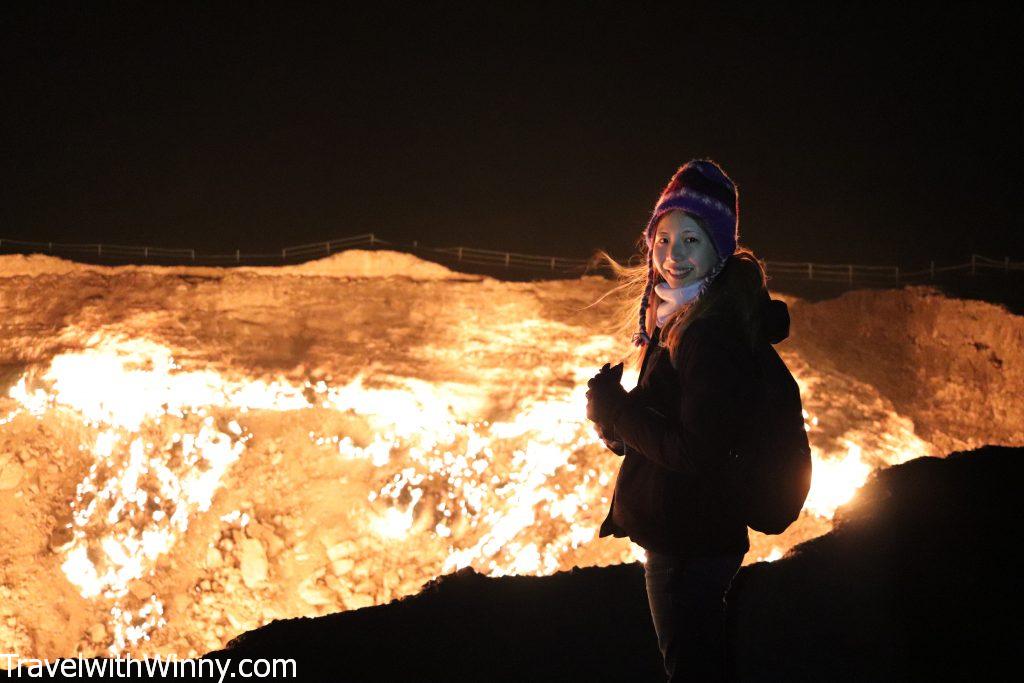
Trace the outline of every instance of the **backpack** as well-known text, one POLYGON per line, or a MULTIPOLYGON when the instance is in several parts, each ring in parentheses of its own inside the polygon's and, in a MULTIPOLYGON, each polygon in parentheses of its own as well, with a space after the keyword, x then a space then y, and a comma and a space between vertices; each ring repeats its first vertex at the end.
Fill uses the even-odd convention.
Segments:
POLYGON ((755 354, 757 369, 754 408, 749 421, 732 452, 732 458, 725 471, 725 492, 729 508, 753 530, 766 534, 781 534, 799 517, 810 487, 812 465, 799 388, 788 368, 770 343, 762 343, 755 354))

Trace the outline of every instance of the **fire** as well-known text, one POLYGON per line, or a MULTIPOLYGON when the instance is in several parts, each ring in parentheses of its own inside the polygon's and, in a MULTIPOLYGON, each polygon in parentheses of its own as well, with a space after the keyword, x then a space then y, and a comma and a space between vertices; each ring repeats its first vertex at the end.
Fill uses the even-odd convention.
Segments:
MULTIPOLYGON (((156 341, 96 333, 85 350, 57 355, 42 375, 23 375, 8 393, 21 406, 1 421, 9 424, 21 411, 39 417, 51 411, 80 420, 88 437, 79 447, 92 461, 78 485, 53 549, 62 556, 61 569, 83 597, 107 609, 108 652, 113 655, 148 642, 166 626, 165 606, 153 585, 193 522, 209 512, 232 470, 246 460, 260 434, 253 420, 258 412, 314 411, 361 419, 368 438, 316 429, 307 432, 309 452, 327 450, 343 472, 359 466, 378 472, 348 543, 377 542, 427 556, 434 576, 470 565, 492 576, 554 573, 598 546, 596 533, 607 507, 619 459, 605 451, 585 415, 586 381, 607 350, 604 343, 594 343, 578 358, 574 387, 523 402, 503 420, 474 420, 486 411, 489 397, 474 388, 392 375, 370 366, 348 382, 231 379, 211 369, 187 370, 176 361, 170 349, 156 341)), ((871 470, 856 442, 850 441, 841 456, 814 449, 814 479, 805 512, 826 519, 855 493, 871 470)), ((353 589, 360 555, 329 547, 329 568, 311 569, 298 588, 305 605, 325 605, 337 610, 366 603, 353 589)), ((236 510, 218 518, 225 533, 247 533, 224 547, 245 555, 238 566, 253 591, 267 583, 270 569, 256 520, 236 510)), ((302 540, 291 547, 296 567, 305 567, 312 553, 302 540)), ((619 560, 644 560, 644 549, 629 543, 619 560)), ((227 611, 234 631, 261 625, 227 611)), ((780 557, 784 549, 774 546, 764 551, 767 559, 780 557)), ((211 563, 219 563, 223 552, 210 544, 211 563)), ((818 418, 805 414, 808 431, 818 427, 818 418)), ((276 535, 264 519, 262 534, 276 535)), ((304 453, 291 453, 288 458, 300 463, 304 453)), ((626 385, 637 382, 627 371, 626 385)))
POLYGON ((847 451, 845 455, 832 458, 823 458, 820 452, 815 453, 812 448, 813 468, 811 487, 805 505, 805 509, 822 517, 831 518, 837 507, 849 501, 866 480, 872 468, 861 459, 862 449, 857 444, 847 441, 847 451))

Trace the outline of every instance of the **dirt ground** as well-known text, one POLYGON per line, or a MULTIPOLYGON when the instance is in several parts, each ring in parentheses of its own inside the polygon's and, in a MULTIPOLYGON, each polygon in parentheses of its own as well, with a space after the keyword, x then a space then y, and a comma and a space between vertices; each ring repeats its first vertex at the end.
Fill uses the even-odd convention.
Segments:
MULTIPOLYGON (((311 616, 383 603, 414 592, 439 574, 468 565, 487 575, 546 574, 573 567, 634 561, 643 551, 623 539, 597 539, 620 460, 604 449, 584 416, 586 381, 602 364, 623 357, 630 341, 608 334, 608 306, 585 308, 611 287, 603 278, 519 283, 459 274, 406 254, 352 250, 300 266, 237 269, 85 266, 43 256, 0 256, 0 637, 0 651, 31 657, 116 654, 192 656, 222 647, 231 637, 280 617, 311 616)), ((801 386, 815 462, 815 487, 803 518, 781 537, 752 536, 747 562, 777 558, 794 544, 830 530, 832 512, 875 467, 985 444, 1023 445, 1024 319, 990 303, 948 298, 929 288, 855 292, 813 303, 786 296, 793 322, 791 337, 777 347, 801 386)))

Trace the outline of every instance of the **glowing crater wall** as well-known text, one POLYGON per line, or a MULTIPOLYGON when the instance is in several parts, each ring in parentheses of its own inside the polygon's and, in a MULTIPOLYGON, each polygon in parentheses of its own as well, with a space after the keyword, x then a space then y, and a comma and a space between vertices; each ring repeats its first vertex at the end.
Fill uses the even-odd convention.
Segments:
MULTIPOLYGON (((487 574, 548 574, 573 567, 636 560, 643 551, 625 540, 597 539, 620 459, 604 450, 584 416, 586 381, 600 365, 625 353, 627 341, 603 334, 603 307, 582 311, 609 286, 598 277, 569 282, 511 283, 459 275, 404 254, 354 251, 295 268, 222 269, 84 267, 43 257, 0 257, 0 515, 8 540, 0 549, 0 649, 36 657, 118 653, 197 655, 272 619, 356 609, 415 592, 432 577, 468 564, 487 574)), ((801 385, 816 467, 811 495, 802 519, 782 537, 753 536, 748 561, 777 558, 793 544, 827 531, 830 517, 876 467, 938 451, 914 423, 931 415, 928 434, 938 439, 1021 439, 1007 425, 1024 424, 1008 396, 970 383, 991 378, 976 372, 919 402, 882 368, 908 359, 901 335, 872 334, 865 308, 916 323, 918 347, 942 339, 926 361, 957 369, 969 347, 948 338, 974 330, 983 315, 986 349, 998 355, 1006 373, 1020 372, 1020 320, 978 302, 950 302, 915 292, 871 292, 876 304, 849 303, 860 293, 813 305, 790 299, 795 335, 779 347, 801 385), (933 417, 964 396, 984 396, 977 420, 933 417), (928 338, 926 318, 934 306, 945 306, 947 331, 928 338), (949 333, 949 316, 965 321, 949 333)), ((899 366, 906 379, 917 371, 899 366)))

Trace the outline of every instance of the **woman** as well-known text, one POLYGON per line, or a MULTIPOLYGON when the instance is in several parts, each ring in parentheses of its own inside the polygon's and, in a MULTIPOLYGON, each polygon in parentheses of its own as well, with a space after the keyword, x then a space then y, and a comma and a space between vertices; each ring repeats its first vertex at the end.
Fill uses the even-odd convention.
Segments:
POLYGON ((627 394, 620 385, 622 364, 610 369, 607 364, 588 384, 588 415, 609 448, 624 457, 607 517, 599 535, 627 536, 646 550, 645 579, 652 618, 669 681, 725 679, 724 597, 749 547, 746 524, 731 512, 720 485, 733 448, 744 433, 754 405, 755 350, 759 344, 779 342, 788 335, 788 315, 784 303, 770 300, 763 267, 749 250, 738 246, 738 195, 734 183, 714 161, 694 159, 678 169, 659 198, 642 238, 646 266, 625 269, 606 257, 627 288, 644 282, 639 304, 639 330, 632 339, 643 356, 638 386, 627 394))

